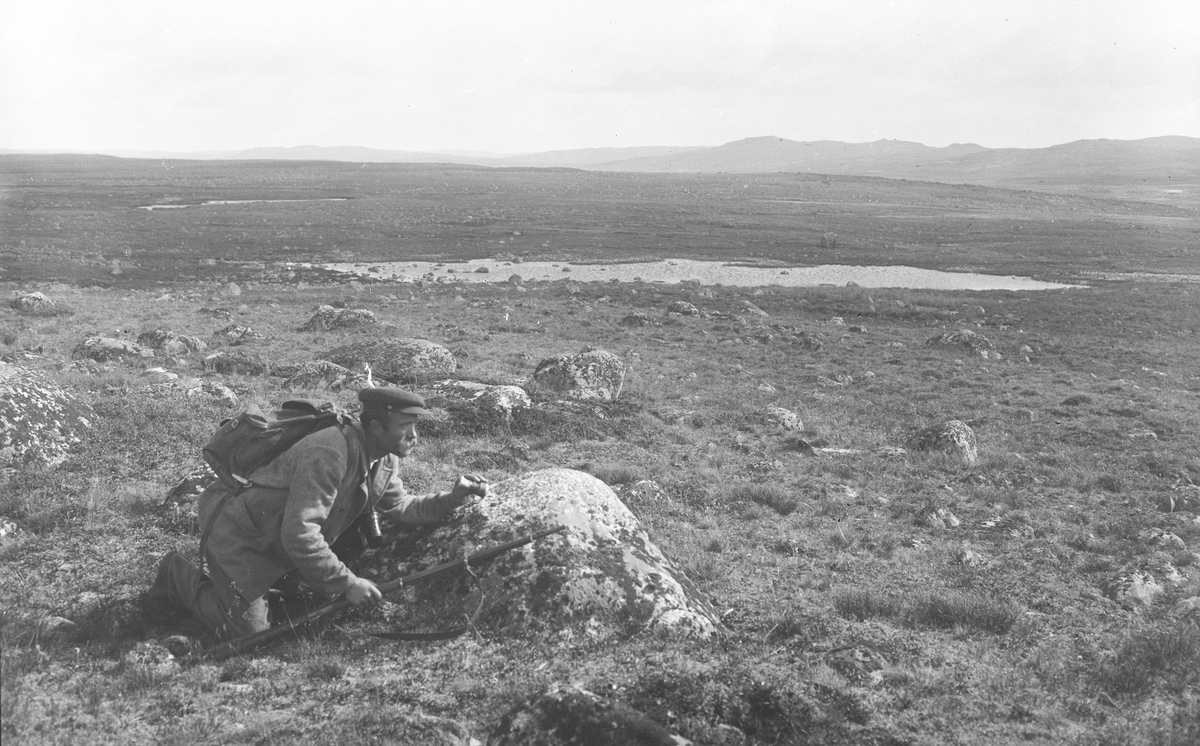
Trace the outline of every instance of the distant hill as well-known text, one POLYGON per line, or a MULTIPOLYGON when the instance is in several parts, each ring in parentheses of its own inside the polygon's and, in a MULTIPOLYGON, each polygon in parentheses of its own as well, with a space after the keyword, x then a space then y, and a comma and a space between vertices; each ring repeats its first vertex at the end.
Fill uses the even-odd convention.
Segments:
POLYGON ((955 144, 937 148, 913 142, 886 139, 862 144, 831 141, 802 142, 767 136, 750 138, 710 147, 649 146, 645 147, 572 149, 516 155, 416 152, 349 146, 259 147, 241 151, 182 153, 154 151, 110 153, 124 157, 238 160, 311 160, 398 163, 443 163, 491 167, 568 168, 603 171, 658 173, 764 173, 787 172, 878 177, 1023 188, 1094 187, 1109 189, 1152 187, 1162 190, 1175 185, 1200 185, 1200 138, 1168 136, 1134 140, 1083 140, 1042 148, 989 148, 976 144, 955 144))
POLYGON ((655 157, 630 158, 592 166, 598 170, 641 172, 761 173, 766 172, 798 172, 843 175, 859 175, 957 183, 1002 184, 1141 184, 1200 183, 1200 138, 1161 137, 1138 140, 1084 140, 1039 149, 991 149, 972 144, 957 144, 939 148, 910 142, 889 140, 854 144, 830 141, 800 142, 774 137, 759 137, 737 141, 716 147, 655 157))

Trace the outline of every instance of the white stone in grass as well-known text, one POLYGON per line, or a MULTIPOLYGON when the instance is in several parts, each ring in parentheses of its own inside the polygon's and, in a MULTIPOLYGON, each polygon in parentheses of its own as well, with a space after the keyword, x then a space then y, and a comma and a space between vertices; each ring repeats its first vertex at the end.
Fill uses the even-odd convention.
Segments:
POLYGON ((803 422, 798 414, 786 408, 774 405, 769 405, 762 411, 768 422, 776 426, 783 431, 795 431, 804 429, 803 422))

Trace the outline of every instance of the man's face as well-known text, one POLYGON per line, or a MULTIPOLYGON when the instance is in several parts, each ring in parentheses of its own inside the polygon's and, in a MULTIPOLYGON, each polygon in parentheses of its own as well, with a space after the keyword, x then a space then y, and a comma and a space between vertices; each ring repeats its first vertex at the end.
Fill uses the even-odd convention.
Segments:
POLYGON ((378 445, 383 452, 394 454, 402 458, 407 456, 417 446, 419 441, 416 429, 416 421, 408 418, 396 417, 391 417, 384 420, 377 420, 372 423, 372 430, 375 434, 378 445))

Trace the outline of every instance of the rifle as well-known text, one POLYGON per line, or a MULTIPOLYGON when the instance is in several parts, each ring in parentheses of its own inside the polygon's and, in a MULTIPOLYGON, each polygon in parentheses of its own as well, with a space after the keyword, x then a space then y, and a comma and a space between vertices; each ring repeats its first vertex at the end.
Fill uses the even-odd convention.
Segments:
MULTIPOLYGON (((344 597, 314 610, 296 620, 256 633, 231 640, 216 646, 201 657, 220 661, 271 643, 299 628, 351 607, 351 603, 344 597)), ((567 526, 559 525, 552 528, 481 550, 461 558, 378 585, 381 594, 390 593, 412 584, 460 569, 466 569, 550 535, 567 531, 567 526)))

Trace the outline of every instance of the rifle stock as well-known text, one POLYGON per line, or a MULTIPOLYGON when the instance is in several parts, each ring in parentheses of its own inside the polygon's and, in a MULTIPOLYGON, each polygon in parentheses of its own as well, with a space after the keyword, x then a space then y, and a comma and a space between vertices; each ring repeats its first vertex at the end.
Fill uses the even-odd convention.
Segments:
MULTIPOLYGON (((344 610, 353 606, 348 600, 342 598, 314 610, 296 620, 256 633, 219 644, 201 657, 220 661, 269 644, 299 628, 344 610)), ((567 526, 559 525, 549 529, 478 551, 460 559, 454 560, 378 585, 380 592, 385 595, 412 584, 480 563, 553 534, 567 531, 567 526)))

